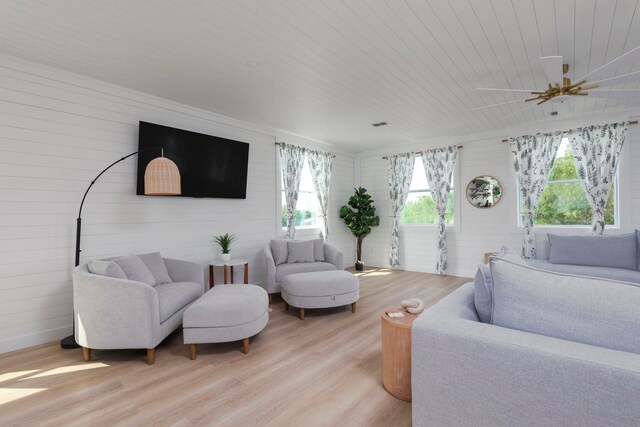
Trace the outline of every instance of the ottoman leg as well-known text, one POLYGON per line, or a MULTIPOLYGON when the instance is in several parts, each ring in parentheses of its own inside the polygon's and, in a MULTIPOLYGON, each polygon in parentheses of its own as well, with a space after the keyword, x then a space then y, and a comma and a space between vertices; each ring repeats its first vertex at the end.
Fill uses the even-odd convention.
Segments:
POLYGON ((244 354, 248 354, 249 350, 249 338, 245 338, 244 340, 243 338, 243 352, 244 354))
POLYGON ((197 349, 196 344, 190 344, 189 346, 190 358, 191 360, 195 360, 197 356, 197 349))
POLYGON ((149 365, 153 365, 155 361, 155 348, 150 348, 152 349, 147 349, 147 362, 149 365))
POLYGON ((351 304, 351 309, 352 313, 356 313, 356 304, 355 302, 351 304))
POLYGON ((289 305, 285 300, 285 310, 288 311, 289 309, 289 305))
POLYGON ((91 359, 91 349, 86 347, 82 347, 83 357, 83 361, 85 362, 89 362, 91 359))
POLYGON ((304 308, 300 308, 299 311, 299 316, 301 320, 304 320, 305 316, 305 310, 304 308))

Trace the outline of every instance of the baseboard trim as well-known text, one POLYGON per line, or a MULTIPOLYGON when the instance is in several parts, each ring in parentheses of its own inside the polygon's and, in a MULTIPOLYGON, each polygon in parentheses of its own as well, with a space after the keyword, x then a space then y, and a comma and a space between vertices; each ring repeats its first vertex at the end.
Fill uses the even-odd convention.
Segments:
POLYGON ((50 342, 59 340, 71 334, 72 326, 68 325, 31 334, 12 338, 0 341, 0 354, 2 354, 30 347, 50 342))

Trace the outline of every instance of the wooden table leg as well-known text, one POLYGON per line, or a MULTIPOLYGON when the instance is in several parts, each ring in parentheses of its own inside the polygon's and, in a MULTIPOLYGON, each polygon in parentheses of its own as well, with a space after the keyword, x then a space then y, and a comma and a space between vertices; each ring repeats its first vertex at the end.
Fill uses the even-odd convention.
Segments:
POLYGON ((224 274, 224 284, 227 284, 227 267, 225 264, 223 268, 224 274))
POLYGON ((210 265, 209 268, 209 280, 210 290, 214 285, 214 269, 212 265, 210 265))
POLYGON ((245 263, 244 268, 244 284, 248 284, 248 263, 245 263))
POLYGON ((230 268, 231 275, 230 282, 232 285, 234 282, 234 267, 233 264, 230 268))

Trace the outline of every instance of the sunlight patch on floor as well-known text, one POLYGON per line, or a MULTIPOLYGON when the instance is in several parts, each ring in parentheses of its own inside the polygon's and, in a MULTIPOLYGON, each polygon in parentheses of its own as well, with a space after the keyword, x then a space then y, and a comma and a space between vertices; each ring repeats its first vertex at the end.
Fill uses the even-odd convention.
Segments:
POLYGON ((48 389, 44 388, 0 388, 0 405, 6 404, 19 399, 30 396, 48 389))
POLYGON ((17 378, 23 376, 32 374, 39 371, 40 370, 27 370, 25 371, 21 371, 5 373, 0 375, 0 382, 2 382, 17 378))
POLYGON ((67 366, 53 369, 22 379, 21 381, 30 379, 34 378, 38 378, 68 373, 89 370, 93 369, 100 368, 108 367, 108 365, 101 363, 84 363, 86 364, 67 366))
POLYGON ((381 269, 377 270, 360 272, 353 273, 357 276, 360 277, 366 277, 385 276, 391 274, 392 274, 392 270, 388 269, 381 269))

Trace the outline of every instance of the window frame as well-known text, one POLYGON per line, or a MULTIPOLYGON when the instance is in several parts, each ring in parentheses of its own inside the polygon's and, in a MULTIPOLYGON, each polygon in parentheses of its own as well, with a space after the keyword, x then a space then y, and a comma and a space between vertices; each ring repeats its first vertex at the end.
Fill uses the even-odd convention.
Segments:
MULTIPOLYGON (((451 189, 454 193, 454 207, 453 224, 446 224, 445 228, 447 232, 461 232, 461 217, 460 213, 461 209, 460 188, 459 167, 460 162, 458 158, 455 164, 452 174, 453 185, 452 185, 451 189)), ((405 224, 401 222, 399 225, 401 232, 403 229, 415 231, 420 231, 437 232, 438 224, 405 224)), ((431 193, 431 189, 421 189, 419 190, 410 190, 409 193, 416 192, 427 192, 431 193)), ((415 161, 419 161, 422 162, 421 156, 415 156, 415 161)))

